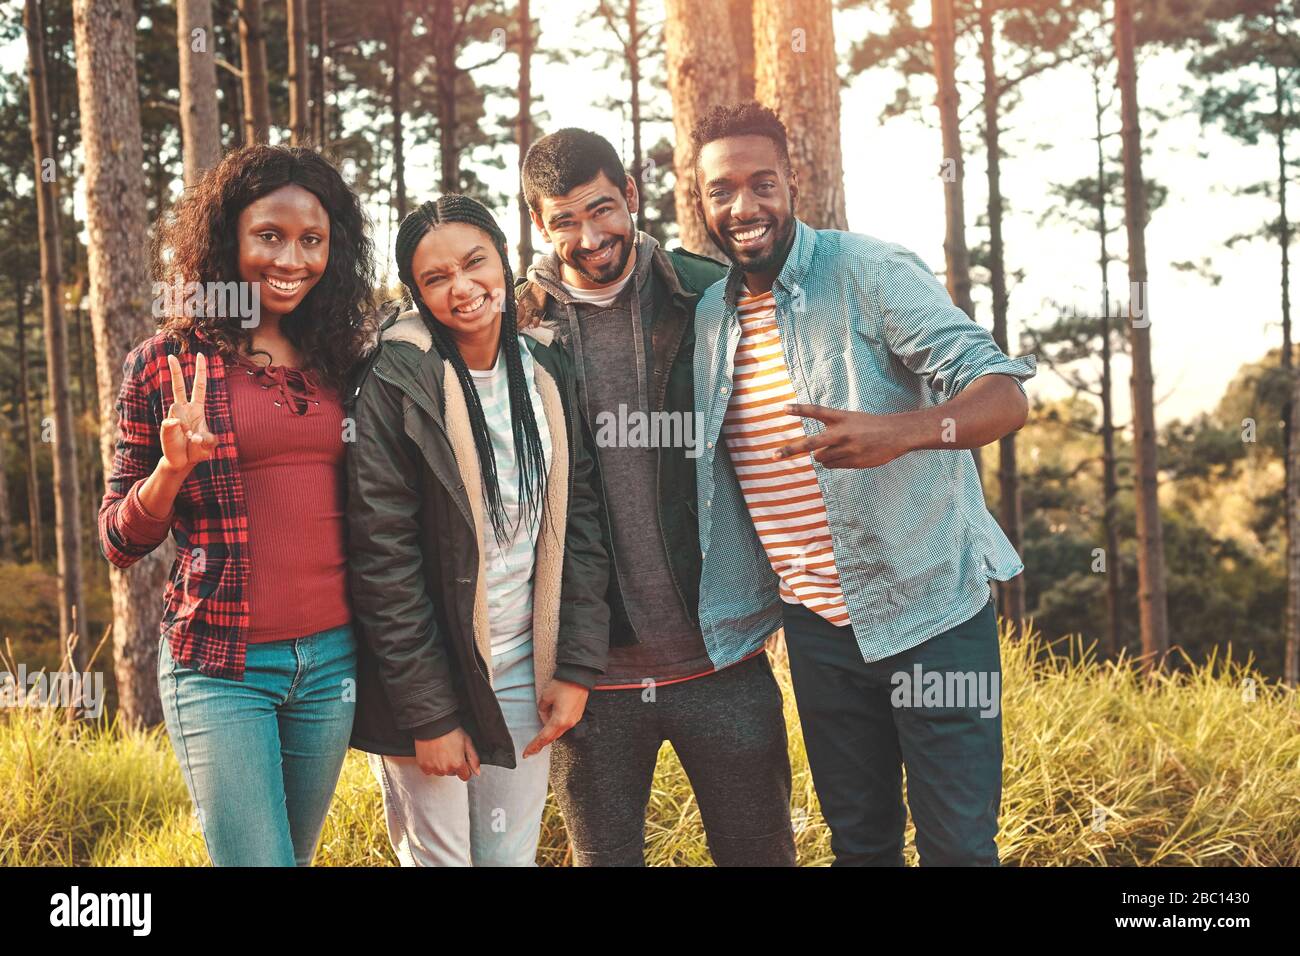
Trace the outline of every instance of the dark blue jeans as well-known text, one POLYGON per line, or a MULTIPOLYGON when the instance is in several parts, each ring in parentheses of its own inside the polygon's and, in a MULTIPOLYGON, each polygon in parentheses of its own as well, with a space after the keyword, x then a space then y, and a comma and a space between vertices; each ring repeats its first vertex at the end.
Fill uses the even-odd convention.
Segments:
POLYGON ((836 626, 801 605, 784 605, 784 625, 793 685, 813 781, 829 829, 836 865, 902 866, 906 816, 902 788, 902 769, 906 767, 908 801, 916 827, 916 845, 922 865, 998 865, 996 838, 1001 794, 1001 672, 995 609, 992 600, 971 619, 902 653, 869 663, 864 662, 850 626, 836 626))

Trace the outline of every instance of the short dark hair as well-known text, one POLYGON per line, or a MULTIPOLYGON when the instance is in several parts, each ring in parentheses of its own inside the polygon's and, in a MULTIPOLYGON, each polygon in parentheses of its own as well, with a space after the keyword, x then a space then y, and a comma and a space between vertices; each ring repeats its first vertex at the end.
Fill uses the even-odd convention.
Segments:
POLYGON ((543 197, 563 196, 576 187, 593 180, 602 172, 622 192, 627 174, 618 153, 606 139, 590 131, 570 127, 559 130, 543 137, 532 144, 525 157, 521 172, 524 196, 530 208, 540 215, 540 202, 543 197))
POLYGON ((691 135, 693 154, 692 171, 697 172, 700 153, 704 146, 714 141, 735 136, 754 135, 766 137, 776 145, 787 174, 791 171, 787 130, 775 111, 753 100, 728 105, 718 104, 707 110, 694 125, 691 135))

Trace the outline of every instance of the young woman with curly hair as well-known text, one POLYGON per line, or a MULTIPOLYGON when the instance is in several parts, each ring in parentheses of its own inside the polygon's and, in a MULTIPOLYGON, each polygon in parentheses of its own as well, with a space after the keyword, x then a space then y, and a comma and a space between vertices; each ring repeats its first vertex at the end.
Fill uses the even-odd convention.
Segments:
POLYGON ((164 596, 157 677, 165 718, 214 865, 310 865, 340 770, 353 724, 356 657, 344 545, 345 447, 350 437, 340 395, 365 343, 374 277, 372 249, 361 203, 328 160, 304 148, 258 145, 231 152, 182 198, 158 232, 155 252, 165 314, 160 331, 128 354, 118 405, 120 434, 98 521, 102 551, 112 563, 125 569, 173 535, 178 551, 164 596))

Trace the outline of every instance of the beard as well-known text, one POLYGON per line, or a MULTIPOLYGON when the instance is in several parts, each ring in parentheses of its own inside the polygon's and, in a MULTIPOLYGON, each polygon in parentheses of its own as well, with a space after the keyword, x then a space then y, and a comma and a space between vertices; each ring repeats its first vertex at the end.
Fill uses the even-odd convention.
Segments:
POLYGON ((729 235, 720 234, 706 224, 706 231, 710 238, 732 263, 746 272, 765 273, 778 271, 787 256, 792 245, 795 231, 795 218, 792 212, 784 221, 774 221, 772 225, 773 241, 766 251, 754 256, 738 253, 729 235))
POLYGON ((608 264, 594 271, 585 264, 585 257, 575 255, 573 265, 576 270, 588 280, 599 285, 609 284, 622 275, 634 248, 634 243, 625 237, 619 237, 601 248, 618 243, 618 251, 608 264))

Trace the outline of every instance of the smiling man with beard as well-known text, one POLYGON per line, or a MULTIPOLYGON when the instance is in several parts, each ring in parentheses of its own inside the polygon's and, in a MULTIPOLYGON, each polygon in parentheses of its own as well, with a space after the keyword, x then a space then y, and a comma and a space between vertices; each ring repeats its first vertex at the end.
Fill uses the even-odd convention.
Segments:
POLYGON ((1034 375, 1033 357, 1010 359, 999 350, 988 332, 957 309, 922 260, 902 247, 850 232, 813 229, 794 215, 799 186, 789 160, 785 127, 771 110, 753 102, 710 110, 693 130, 697 202, 708 233, 734 264, 726 280, 709 288, 696 308, 695 401, 704 448, 698 463, 702 565, 700 617, 704 640, 714 657, 742 656, 783 625, 808 759, 838 865, 902 865, 905 816, 902 793, 903 766, 922 864, 995 866, 1002 760, 1000 710, 952 700, 906 709, 891 707, 892 674, 911 670, 1000 676, 998 636, 989 579, 1006 580, 1023 571, 1021 561, 987 510, 970 450, 995 441, 1024 424, 1028 406, 1020 381, 1034 375))
MULTIPOLYGON (((714 862, 720 865, 793 865, 795 858, 790 812, 791 779, 781 694, 760 641, 740 655, 719 652, 704 640, 698 625, 699 560, 695 465, 697 447, 650 447, 621 435, 619 440, 594 442, 605 514, 606 549, 613 559, 607 599, 612 611, 608 667, 587 701, 586 733, 565 735, 553 744, 551 778, 579 866, 644 865, 645 813, 661 744, 670 740, 693 786, 714 862)), ((639 193, 611 144, 593 133, 570 128, 543 137, 530 148, 522 168, 523 190, 535 224, 555 250, 532 267, 518 289, 520 327, 539 322, 555 330, 574 356, 583 413, 588 424, 629 412, 692 415, 693 319, 700 293, 725 273, 719 263, 681 250, 666 251, 650 236, 634 229, 639 193)), ((681 435, 698 436, 697 428, 684 428, 681 435)))

